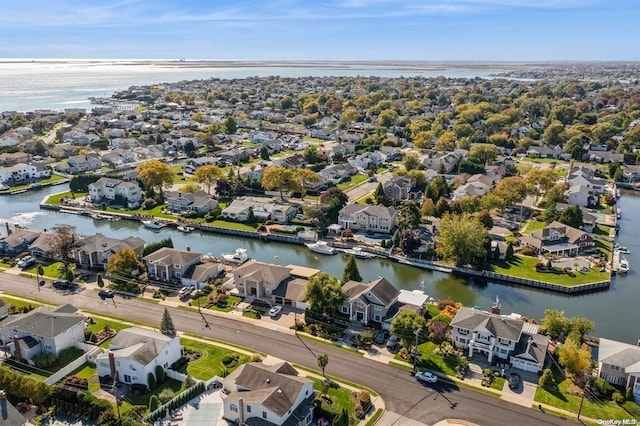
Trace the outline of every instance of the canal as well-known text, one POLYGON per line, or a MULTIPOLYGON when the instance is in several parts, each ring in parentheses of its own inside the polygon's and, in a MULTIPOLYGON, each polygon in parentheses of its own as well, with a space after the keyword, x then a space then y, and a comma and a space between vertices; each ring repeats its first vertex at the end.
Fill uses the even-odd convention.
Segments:
MULTIPOLYGON (((436 299, 449 298, 460 301, 467 306, 479 306, 487 310, 498 295, 504 313, 516 312, 531 318, 541 318, 545 309, 556 309, 564 311, 569 316, 585 316, 597 322, 594 334, 635 344, 640 335, 636 321, 640 300, 634 269, 640 267, 640 222, 633 220, 633 213, 640 211, 640 197, 626 194, 619 201, 622 213, 619 243, 632 251, 627 257, 632 268, 627 276, 615 277, 609 290, 585 295, 571 296, 519 287, 470 281, 439 272, 432 272, 382 259, 357 260, 359 271, 365 280, 384 277, 401 289, 419 289, 422 283, 425 292, 436 299)), ((67 184, 55 187, 47 187, 20 195, 0 197, 0 223, 20 224, 35 229, 49 229, 59 224, 74 225, 80 234, 89 235, 100 233, 112 238, 141 237, 147 244, 170 236, 176 248, 183 249, 189 248, 193 251, 218 256, 223 252, 231 252, 240 247, 246 248, 251 258, 271 263, 277 255, 280 265, 297 264, 319 269, 340 277, 346 261, 343 255, 327 256, 310 252, 306 247, 197 232, 186 234, 167 228, 157 231, 150 230, 133 221, 122 220, 117 222, 99 221, 83 216, 40 210, 38 205, 45 195, 68 190, 67 184)))

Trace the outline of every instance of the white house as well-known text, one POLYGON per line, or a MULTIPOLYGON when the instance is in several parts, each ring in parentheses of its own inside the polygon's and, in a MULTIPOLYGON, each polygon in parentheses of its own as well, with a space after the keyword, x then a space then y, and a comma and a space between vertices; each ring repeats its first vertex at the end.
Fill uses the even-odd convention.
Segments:
POLYGON ((249 213, 251 209, 255 218, 259 221, 273 220, 282 223, 286 223, 293 219, 297 211, 294 207, 287 205, 271 203, 264 203, 255 201, 234 199, 229 206, 222 210, 223 217, 238 221, 245 221, 249 219, 249 213))
POLYGON ((252 297, 266 299, 271 299, 273 293, 283 281, 291 277, 291 268, 257 261, 251 260, 234 270, 233 275, 235 285, 240 294, 245 297, 252 297))
POLYGON ((605 179, 593 178, 588 177, 584 175, 580 174, 581 175, 570 176, 568 180, 570 186, 583 186, 589 189, 594 191, 598 194, 602 194, 604 193, 607 182, 605 179))
POLYGON ((596 203, 598 197, 593 195, 592 191, 590 191, 588 187, 581 185, 574 185, 567 189, 564 194, 567 200, 567 203, 571 205, 577 205, 583 207, 587 207, 596 203))
POLYGON ((12 166, 0 168, 0 180, 5 183, 10 184, 32 180, 36 180, 49 177, 51 173, 43 164, 29 164, 19 163, 12 166))
POLYGON ((106 200, 109 201, 115 201, 117 197, 122 197, 126 202, 128 208, 135 208, 139 206, 143 197, 142 191, 137 182, 133 181, 124 181, 122 180, 102 177, 95 182, 88 185, 89 195, 91 202, 96 204, 106 200))
POLYGON ((221 275, 225 270, 223 266, 220 263, 208 262, 190 265, 182 275, 181 278, 181 282, 183 286, 192 286, 199 289, 208 284, 211 279, 214 279, 221 275))
POLYGON ((633 389, 633 395, 636 400, 640 400, 640 340, 638 346, 602 338, 600 338, 598 353, 598 376, 611 384, 618 385, 633 389))
POLYGON ((391 207, 387 207, 380 205, 366 205, 352 204, 346 206, 340 210, 338 218, 338 225, 345 229, 360 230, 384 233, 389 233, 396 227, 397 215, 395 208, 391 207))
POLYGON ((537 334, 538 325, 520 320, 518 315, 506 316, 499 315, 499 306, 496 313, 491 313, 462 306, 451 322, 452 339, 455 346, 468 349, 468 356, 472 357, 477 353, 487 357, 487 361, 491 362, 494 358, 505 363, 509 363, 514 367, 525 371, 538 372, 543 369, 549 341, 547 337, 537 334))
POLYGON ((85 317, 75 313, 78 309, 68 304, 55 308, 41 306, 27 313, 8 317, 0 324, 0 340, 3 345, 7 345, 11 354, 17 359, 31 362, 33 356, 43 353, 51 353, 57 356, 64 350, 74 346, 76 342, 84 342, 85 317))
POLYGON ((180 279, 190 266, 200 263, 201 258, 201 254, 189 251, 185 251, 167 247, 163 247, 158 250, 147 255, 143 259, 146 265, 149 276, 153 279, 165 281, 169 281, 173 279, 180 279))
POLYGON ((155 374, 156 366, 160 366, 166 370, 183 355, 179 336, 171 337, 154 331, 136 327, 120 330, 110 343, 109 351, 96 356, 96 364, 98 375, 102 377, 110 376, 117 382, 123 382, 129 384, 140 384, 149 385, 148 381, 149 373, 155 374))
POLYGON ((313 388, 313 381, 299 376, 297 372, 290 364, 284 362, 279 364, 265 365, 261 363, 252 363, 244 364, 239 367, 224 380, 223 418, 231 423, 242 425, 288 425, 305 426, 311 424, 313 417, 315 394, 313 388))

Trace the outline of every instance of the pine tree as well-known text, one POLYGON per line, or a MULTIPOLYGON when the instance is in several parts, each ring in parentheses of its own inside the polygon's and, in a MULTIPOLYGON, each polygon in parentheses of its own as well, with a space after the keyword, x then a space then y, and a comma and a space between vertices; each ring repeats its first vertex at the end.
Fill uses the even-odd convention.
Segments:
POLYGON ((512 260, 512 259, 514 255, 514 251, 513 246, 511 242, 509 242, 506 249, 505 254, 505 260, 508 261, 512 260))
POLYGON ((103 274, 98 273, 96 277, 96 280, 98 287, 102 289, 104 286, 104 281, 102 275, 103 274))
POLYGON ((163 315, 160 326, 160 330, 162 334, 175 336, 176 334, 176 330, 168 309, 165 307, 163 315))
POLYGON ((359 272, 354 256, 349 256, 345 267, 343 273, 342 282, 343 284, 351 280, 356 281, 362 281, 362 278, 359 272))

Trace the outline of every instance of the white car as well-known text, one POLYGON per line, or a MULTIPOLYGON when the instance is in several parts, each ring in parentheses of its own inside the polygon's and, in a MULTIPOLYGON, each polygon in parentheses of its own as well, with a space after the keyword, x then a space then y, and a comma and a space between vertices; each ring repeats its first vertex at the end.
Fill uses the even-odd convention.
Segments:
POLYGON ((415 377, 418 381, 422 381, 430 383, 436 383, 437 381, 437 376, 429 372, 416 372, 415 377))
POLYGON ((270 317, 275 317, 282 311, 283 307, 280 305, 275 305, 270 309, 269 314, 270 317))

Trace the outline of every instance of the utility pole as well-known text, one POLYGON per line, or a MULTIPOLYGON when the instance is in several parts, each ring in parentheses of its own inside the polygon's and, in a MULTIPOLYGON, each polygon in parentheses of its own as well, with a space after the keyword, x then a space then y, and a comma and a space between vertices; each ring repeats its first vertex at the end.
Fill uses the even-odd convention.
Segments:
POLYGON ((415 338, 414 340, 413 347, 410 353, 412 357, 413 363, 413 371, 416 372, 416 358, 417 354, 418 338, 421 330, 418 328, 414 330, 414 334, 415 338))
POLYGON ((580 419, 581 412, 586 393, 587 393, 588 389, 591 379, 589 378, 585 386, 581 400, 577 417, 578 422, 580 419))

